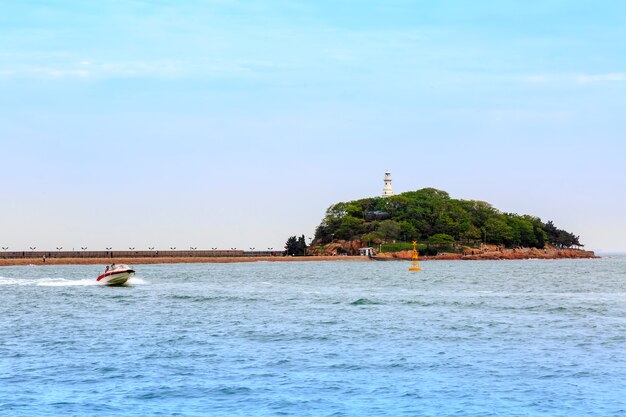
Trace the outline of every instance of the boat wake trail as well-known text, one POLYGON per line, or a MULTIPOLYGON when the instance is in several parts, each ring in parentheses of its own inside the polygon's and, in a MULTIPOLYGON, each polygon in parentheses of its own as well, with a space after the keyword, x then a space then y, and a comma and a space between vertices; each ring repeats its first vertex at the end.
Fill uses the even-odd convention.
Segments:
MULTIPOLYGON (((50 287, 97 286, 102 284, 91 278, 77 279, 53 278, 9 278, 0 276, 0 286, 9 286, 13 285, 20 286, 35 286, 50 287)), ((127 283, 127 285, 145 285, 147 282, 141 278, 135 277, 131 277, 127 283)))
POLYGON ((90 286, 97 285, 96 281, 92 279, 80 279, 76 280, 61 278, 39 278, 35 279, 29 278, 10 278, 0 277, 0 285, 36 286, 55 286, 59 287, 74 286, 90 286))
POLYGON ((34 285, 41 286, 55 286, 59 287, 74 286, 92 286, 98 284, 92 279, 86 279, 72 280, 61 278, 42 278, 44 279, 34 280, 38 282, 34 285))

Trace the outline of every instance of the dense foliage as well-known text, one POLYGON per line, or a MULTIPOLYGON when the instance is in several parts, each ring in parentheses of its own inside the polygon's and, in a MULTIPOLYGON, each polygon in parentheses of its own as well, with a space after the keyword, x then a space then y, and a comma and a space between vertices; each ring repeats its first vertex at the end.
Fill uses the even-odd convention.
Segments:
POLYGON ((306 254, 307 245, 306 244, 304 234, 298 238, 294 236, 289 237, 285 245, 285 251, 288 256, 302 256, 306 254))
POLYGON ((446 192, 430 188, 404 193, 394 196, 369 198, 335 204, 328 209, 324 218, 316 230, 315 240, 321 244, 339 240, 353 240, 357 239, 370 243, 417 240, 437 245, 447 245, 458 243, 470 245, 482 242, 510 247, 532 247, 543 248, 547 242, 558 247, 580 246, 579 237, 555 227, 551 220, 545 224, 537 217, 500 212, 489 204, 482 201, 452 199, 446 192))

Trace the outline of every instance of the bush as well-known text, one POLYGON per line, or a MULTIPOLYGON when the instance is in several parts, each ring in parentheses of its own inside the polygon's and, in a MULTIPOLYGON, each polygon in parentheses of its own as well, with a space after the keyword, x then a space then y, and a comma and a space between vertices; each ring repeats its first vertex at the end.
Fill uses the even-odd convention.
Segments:
MULTIPOLYGON (((397 243, 385 243, 381 245, 381 253, 390 253, 413 249, 413 245, 409 243, 405 242, 399 242, 397 243)), ((419 249, 419 244, 418 246, 418 251, 419 249)))
POLYGON ((455 239, 451 236, 447 234, 439 233, 432 236, 428 239, 431 244, 436 245, 443 245, 450 246, 454 244, 455 243, 455 239))
MULTIPOLYGON (((387 243, 381 245, 381 253, 391 253, 403 251, 412 250, 414 246, 410 243, 404 242, 400 242, 396 243, 387 243)), ((417 244, 416 248, 420 255, 429 256, 436 256, 440 252, 440 248, 435 247, 425 244, 417 244)))

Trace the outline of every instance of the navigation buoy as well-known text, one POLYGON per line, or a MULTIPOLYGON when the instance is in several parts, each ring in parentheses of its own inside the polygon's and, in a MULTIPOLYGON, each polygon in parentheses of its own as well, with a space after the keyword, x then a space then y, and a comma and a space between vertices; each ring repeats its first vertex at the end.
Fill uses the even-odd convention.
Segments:
POLYGON ((413 246, 412 261, 411 266, 408 271, 420 271, 422 270, 419 264, 418 257, 418 252, 416 248, 417 243, 415 242, 417 241, 413 241, 413 246))

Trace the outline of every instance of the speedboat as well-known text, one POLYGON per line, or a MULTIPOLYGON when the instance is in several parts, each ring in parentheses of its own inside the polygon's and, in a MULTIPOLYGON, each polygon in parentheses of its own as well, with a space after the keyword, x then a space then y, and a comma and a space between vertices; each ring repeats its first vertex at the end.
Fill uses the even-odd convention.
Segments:
POLYGON ((104 274, 100 275, 97 279, 97 281, 105 285, 124 285, 134 274, 136 272, 127 265, 123 264, 113 264, 106 267, 104 274))

